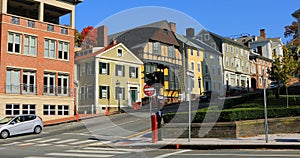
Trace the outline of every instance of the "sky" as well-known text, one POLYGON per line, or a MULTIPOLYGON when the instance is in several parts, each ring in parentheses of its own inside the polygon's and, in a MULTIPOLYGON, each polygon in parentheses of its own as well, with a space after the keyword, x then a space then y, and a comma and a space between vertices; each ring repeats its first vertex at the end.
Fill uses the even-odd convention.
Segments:
POLYGON ((259 29, 265 29, 266 31, 267 37, 282 37, 283 42, 287 40, 283 35, 284 33, 284 26, 289 25, 296 20, 290 15, 295 11, 300 9, 300 0, 250 0, 246 1, 238 0, 85 0, 76 6, 76 20, 75 27, 81 32, 82 29, 87 26, 94 26, 107 25, 109 33, 110 34, 157 21, 166 20, 177 23, 177 32, 181 34, 185 34, 185 29, 189 27, 194 27, 196 33, 200 31, 203 28, 226 37, 233 37, 241 35, 239 34, 259 35, 259 29))

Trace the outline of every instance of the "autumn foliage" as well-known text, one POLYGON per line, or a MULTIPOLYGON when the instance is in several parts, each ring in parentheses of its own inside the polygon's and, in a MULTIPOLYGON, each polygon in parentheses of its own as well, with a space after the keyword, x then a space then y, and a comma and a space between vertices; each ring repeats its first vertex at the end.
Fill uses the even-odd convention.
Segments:
POLYGON ((295 21, 293 21, 291 25, 285 26, 285 30, 284 35, 285 38, 291 37, 292 38, 290 42, 289 42, 290 44, 295 46, 298 45, 299 45, 298 29, 298 23, 295 21))

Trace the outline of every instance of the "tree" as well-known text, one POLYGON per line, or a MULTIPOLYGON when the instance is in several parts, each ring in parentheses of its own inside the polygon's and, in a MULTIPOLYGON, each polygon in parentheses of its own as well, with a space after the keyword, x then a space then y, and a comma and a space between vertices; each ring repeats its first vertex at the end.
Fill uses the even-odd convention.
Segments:
POLYGON ((83 49, 87 49, 92 47, 96 45, 97 43, 97 30, 96 28, 95 30, 93 26, 87 26, 89 27, 85 27, 81 32, 81 38, 82 42, 81 46, 83 49))
POLYGON ((293 78, 297 71, 299 66, 300 66, 299 61, 295 59, 292 55, 294 48, 295 47, 291 44, 290 44, 286 46, 283 46, 283 55, 277 56, 274 52, 273 54, 273 58, 274 60, 272 64, 271 76, 273 79, 277 79, 283 83, 284 83, 286 89, 287 103, 287 109, 288 107, 288 93, 289 81, 293 78))
POLYGON ((74 34, 74 36, 75 46, 80 47, 82 42, 82 38, 80 33, 79 33, 77 29, 75 29, 74 34))
POLYGON ((291 38, 289 37, 293 38, 289 41, 287 42, 290 44, 294 46, 300 45, 299 44, 298 29, 298 23, 295 21, 293 21, 291 25, 289 25, 285 26, 285 30, 284 35, 285 38, 291 38))

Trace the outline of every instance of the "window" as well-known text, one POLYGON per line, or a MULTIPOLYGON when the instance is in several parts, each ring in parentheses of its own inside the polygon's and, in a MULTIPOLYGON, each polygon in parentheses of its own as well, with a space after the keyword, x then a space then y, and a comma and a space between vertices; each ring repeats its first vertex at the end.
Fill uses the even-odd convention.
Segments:
POLYGON ((25 35, 24 48, 24 54, 29 55, 36 56, 37 44, 37 38, 33 36, 25 35))
POLYGON ((67 28, 63 28, 62 26, 61 30, 61 34, 68 34, 68 29, 67 28))
POLYGON ((234 66, 234 58, 232 58, 231 61, 231 66, 234 66))
POLYGON ((169 78, 169 89, 172 90, 178 90, 179 88, 178 80, 177 76, 175 72, 175 68, 170 68, 169 71, 169 76, 168 74, 169 78))
POLYGON ((34 28, 35 26, 35 22, 30 20, 28 20, 28 22, 27 26, 31 28, 34 28))
POLYGON ((105 74, 109 75, 109 63, 104 63, 100 62, 99 65, 99 74, 105 74))
POLYGON ((207 41, 210 39, 209 34, 205 34, 204 36, 204 40, 207 41))
POLYGON ((7 70, 6 73, 6 93, 19 94, 20 92, 20 71, 18 70, 7 70))
POLYGON ((47 73, 45 74, 44 75, 44 95, 54 95, 55 93, 55 74, 47 73))
POLYGON ((22 93, 36 93, 36 72, 24 71, 23 74, 23 78, 22 93))
POLYGON ((116 67, 115 71, 116 69, 115 74, 117 76, 123 76, 124 78, 125 74, 125 66, 123 65, 116 65, 116 67))
POLYGON ((130 78, 138 78, 138 68, 136 67, 129 67, 129 74, 130 78))
POLYGON ((86 74, 86 66, 83 62, 83 64, 80 64, 80 76, 85 76, 86 74))
POLYGON ((236 47, 236 55, 239 55, 239 48, 236 47))
POLYGON ((117 51, 117 55, 118 57, 122 57, 123 55, 123 50, 122 49, 118 49, 117 51))
POLYGON ((87 86, 87 99, 92 99, 94 94, 93 87, 94 86, 87 86))
POLYGON ((206 53, 204 53, 205 59, 209 58, 208 57, 208 54, 206 53))
POLYGON ((36 114, 36 105, 32 104, 23 104, 22 107, 22 114, 36 114))
POLYGON ((12 17, 12 24, 14 24, 19 25, 20 21, 18 17, 12 17))
POLYGON ((121 87, 116 87, 115 90, 115 99, 119 99, 117 98, 124 100, 125 100, 125 88, 121 87))
POLYGON ((6 104, 5 114, 8 115, 19 115, 20 113, 20 105, 18 104, 6 104))
POLYGON ((168 30, 167 29, 163 29, 163 31, 164 35, 168 35, 168 30))
POLYGON ((58 77, 58 95, 68 95, 69 93, 69 76, 67 75, 63 75, 59 74, 58 77))
POLYGON ((205 65, 205 73, 208 74, 209 72, 208 65, 205 65))
POLYGON ((54 59, 56 56, 56 49, 55 44, 56 46, 56 42, 55 40, 45 39, 44 48, 44 57, 46 58, 50 58, 54 59))
POLYGON ((58 59, 62 59, 67 60, 69 59, 69 43, 65 42, 59 42, 58 49, 58 59))
POLYGON ((153 45, 153 54, 158 54, 158 56, 161 52, 160 48, 161 50, 160 46, 161 47, 159 42, 154 42, 153 45))
POLYGON ((109 86, 100 86, 99 89, 100 93, 99 91, 99 98, 102 99, 107 98, 105 99, 110 99, 110 90, 109 86))
POLYGON ((194 54, 193 49, 190 49, 191 56, 195 55, 194 54))
POLYGON ((226 59, 226 65, 229 66, 229 60, 227 56, 226 55, 225 61, 226 59))
POLYGON ((8 52, 19 53, 21 52, 21 34, 20 34, 9 32, 8 37, 8 52))
POLYGON ((58 105, 58 115, 69 115, 69 106, 67 105, 58 105))
POLYGON ((56 114, 56 110, 55 105, 43 105, 43 115, 55 115, 56 114))
POLYGON ((197 57, 200 57, 200 50, 197 50, 197 57))
POLYGON ((175 58, 175 50, 174 46, 168 46, 168 56, 172 58, 175 58))
POLYGON ((86 65, 86 69, 87 75, 93 75, 94 74, 93 71, 93 63, 91 62, 87 62, 86 65))
POLYGON ((81 99, 80 97, 81 100, 85 100, 85 95, 86 97, 85 93, 86 95, 85 91, 86 91, 85 87, 81 87, 80 92, 81 96, 80 94, 81 99))
POLYGON ((47 26, 47 30, 51 32, 54 32, 54 25, 52 25, 48 24, 47 26))
POLYGON ((194 62, 191 62, 191 71, 194 71, 194 62))
POLYGON ((198 72, 201 72, 201 64, 199 63, 197 63, 197 66, 198 72))

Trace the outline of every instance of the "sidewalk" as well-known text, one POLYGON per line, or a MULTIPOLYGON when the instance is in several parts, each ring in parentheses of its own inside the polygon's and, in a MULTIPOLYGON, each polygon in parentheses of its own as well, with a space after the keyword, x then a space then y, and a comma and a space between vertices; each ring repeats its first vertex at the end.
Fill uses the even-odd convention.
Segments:
POLYGON ((166 138, 161 141, 156 142, 158 143, 152 143, 151 132, 150 132, 143 135, 128 139, 124 140, 121 140, 117 143, 111 144, 114 147, 121 147, 152 148, 175 149, 189 149, 202 150, 225 149, 300 149, 300 134, 297 133, 293 134, 269 134, 268 138, 268 142, 266 144, 265 135, 261 135, 253 137, 248 137, 233 139, 235 138, 191 138, 189 143, 187 138, 174 139, 166 138))
POLYGON ((106 115, 103 113, 99 113, 101 114, 79 114, 79 117, 78 118, 75 116, 74 116, 58 119, 46 121, 44 121, 44 126, 47 126, 60 124, 62 123, 73 122, 77 121, 77 118, 78 120, 79 121, 85 119, 91 118, 95 117, 104 116, 106 115))

